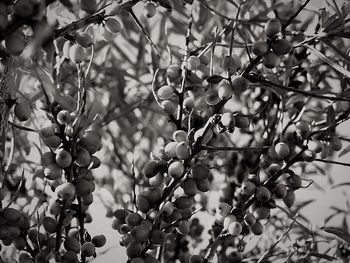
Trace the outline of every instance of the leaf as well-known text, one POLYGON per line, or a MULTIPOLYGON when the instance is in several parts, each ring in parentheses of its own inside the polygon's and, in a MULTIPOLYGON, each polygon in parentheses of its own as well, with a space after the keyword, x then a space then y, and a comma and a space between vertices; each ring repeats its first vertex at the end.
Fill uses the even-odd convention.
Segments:
POLYGON ((341 229, 334 227, 324 227, 320 229, 324 230, 326 232, 334 235, 348 243, 350 243, 350 237, 349 233, 346 232, 341 229))
POLYGON ((338 184, 332 186, 332 190, 333 189, 343 186, 350 186, 350 182, 346 182, 338 184))
POLYGON ((213 84, 218 84, 221 80, 225 79, 221 76, 219 75, 213 75, 211 76, 206 79, 208 83, 213 84))
POLYGON ((337 64, 326 56, 316 49, 315 48, 308 45, 304 45, 309 49, 317 56, 329 65, 335 69, 335 70, 349 78, 350 78, 350 72, 337 64))
POLYGON ((326 224, 332 219, 336 216, 338 215, 337 211, 336 213, 334 213, 328 216, 324 219, 324 224, 326 224))
POLYGON ((340 21, 342 24, 343 27, 344 25, 344 19, 342 14, 335 0, 332 0, 333 3, 335 7, 335 10, 338 16, 340 21))
POLYGON ((305 207, 306 206, 312 203, 313 202, 315 201, 312 199, 311 200, 307 200, 303 202, 301 202, 296 205, 295 204, 294 211, 298 211, 305 207))
POLYGON ((347 217, 348 216, 344 215, 342 225, 342 227, 345 232, 349 232, 349 229, 347 221, 347 217))
POLYGON ((342 59, 346 61, 346 62, 350 64, 350 58, 345 52, 334 45, 329 41, 327 40, 322 39, 324 40, 320 40, 323 44, 329 48, 342 59))
POLYGON ((338 155, 338 157, 341 157, 345 155, 349 152, 350 152, 350 145, 346 145, 348 146, 344 148, 338 155))
POLYGON ((329 261, 332 261, 337 259, 337 258, 330 256, 326 254, 324 254, 313 252, 309 252, 309 256, 317 257, 318 258, 325 259, 329 261))

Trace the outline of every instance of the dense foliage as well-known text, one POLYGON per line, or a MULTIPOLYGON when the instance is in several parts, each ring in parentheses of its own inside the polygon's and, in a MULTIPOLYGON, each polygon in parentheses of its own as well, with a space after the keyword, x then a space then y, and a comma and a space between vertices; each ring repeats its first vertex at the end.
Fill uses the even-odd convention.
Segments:
POLYGON ((349 261, 350 241, 346 221, 347 211, 336 211, 345 215, 344 225, 338 227, 310 228, 308 219, 302 216, 301 209, 309 203, 294 204, 299 189, 314 187, 309 175, 329 173, 325 164, 350 165, 332 160, 350 152, 349 139, 337 134, 337 126, 350 119, 349 22, 350 3, 318 2, 319 10, 308 9, 309 1, 217 0, 122 0, 1 0, 0 5, 0 142, 1 184, 0 238, 5 262, 91 262, 107 241, 104 235, 91 236, 85 226, 94 220, 89 213, 89 207, 99 195, 106 208, 106 216, 114 218, 111 228, 120 233, 122 245, 130 263, 177 262, 277 262, 349 261))

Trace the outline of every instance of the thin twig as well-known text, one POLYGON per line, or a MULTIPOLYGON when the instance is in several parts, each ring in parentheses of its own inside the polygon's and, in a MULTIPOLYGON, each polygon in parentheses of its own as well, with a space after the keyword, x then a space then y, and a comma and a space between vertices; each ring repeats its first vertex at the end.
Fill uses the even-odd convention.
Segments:
POLYGON ((350 163, 345 163, 331 160, 317 159, 316 159, 313 161, 321 162, 325 163, 334 164, 345 166, 350 167, 350 163))

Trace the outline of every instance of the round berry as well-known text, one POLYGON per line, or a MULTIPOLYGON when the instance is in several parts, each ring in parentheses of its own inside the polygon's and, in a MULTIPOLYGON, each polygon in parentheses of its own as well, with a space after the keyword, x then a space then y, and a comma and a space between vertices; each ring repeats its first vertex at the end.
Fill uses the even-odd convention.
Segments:
POLYGON ((272 37, 281 31, 282 25, 281 27, 281 22, 277 19, 273 18, 275 19, 269 19, 265 25, 265 32, 266 36, 270 38, 272 37))
POLYGON ((252 52, 257 56, 262 56, 267 53, 268 49, 269 49, 268 44, 264 41, 257 41, 252 44, 252 52))

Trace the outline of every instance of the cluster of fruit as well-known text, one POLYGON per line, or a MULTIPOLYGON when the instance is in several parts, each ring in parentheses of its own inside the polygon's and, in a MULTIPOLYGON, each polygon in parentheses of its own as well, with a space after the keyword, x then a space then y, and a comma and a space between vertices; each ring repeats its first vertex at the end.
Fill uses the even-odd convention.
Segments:
POLYGON ((262 63, 265 67, 270 69, 275 68, 279 64, 280 60, 280 56, 288 54, 291 49, 291 43, 282 36, 281 32, 282 28, 280 20, 274 18, 267 21, 265 28, 265 33, 268 38, 267 41, 257 41, 252 44, 252 52, 257 56, 262 56, 262 63))
MULTIPOLYGON (((11 208, 4 209, 7 219, 9 214, 12 222, 18 222, 18 228, 19 235, 15 236, 9 235, 14 226, 4 227, 4 236, 5 244, 9 240, 18 243, 18 249, 28 251, 33 253, 22 252, 19 256, 21 262, 31 262, 31 257, 35 257, 36 262, 45 262, 52 257, 63 260, 63 262, 78 262, 78 256, 80 252, 82 258, 95 256, 95 247, 102 247, 106 241, 104 235, 97 235, 91 239, 85 229, 81 229, 84 224, 92 220, 87 210, 93 202, 93 193, 95 189, 94 177, 92 171, 100 166, 100 159, 94 155, 101 147, 101 137, 99 133, 100 126, 97 120, 87 123, 81 120, 81 116, 76 115, 76 90, 72 88, 67 88, 45 110, 51 115, 53 123, 40 129, 39 134, 44 143, 50 150, 42 154, 41 163, 43 168, 35 174, 48 182, 56 194, 51 197, 49 209, 50 214, 40 220, 41 230, 34 228, 29 228, 29 223, 22 229, 20 212, 11 208), (75 234, 62 237, 62 230, 70 227, 75 234), (64 246, 65 250, 64 254, 59 254, 63 237, 65 241, 64 246), (77 221, 77 227, 73 228, 72 221, 75 217, 77 221)), ((24 103, 15 105, 15 116, 21 121, 27 120, 30 116, 30 111, 26 110, 24 103)))
MULTIPOLYGON (((0 216, 0 239, 4 246, 10 246, 12 243, 18 250, 22 250, 26 247, 26 243, 24 234, 27 230, 30 224, 29 221, 28 216, 19 210, 10 207, 6 207, 1 210, 0 216)), ((2 202, 5 195, 2 190, 1 196, 2 202)), ((1 203, 3 206, 3 202, 1 203)))

